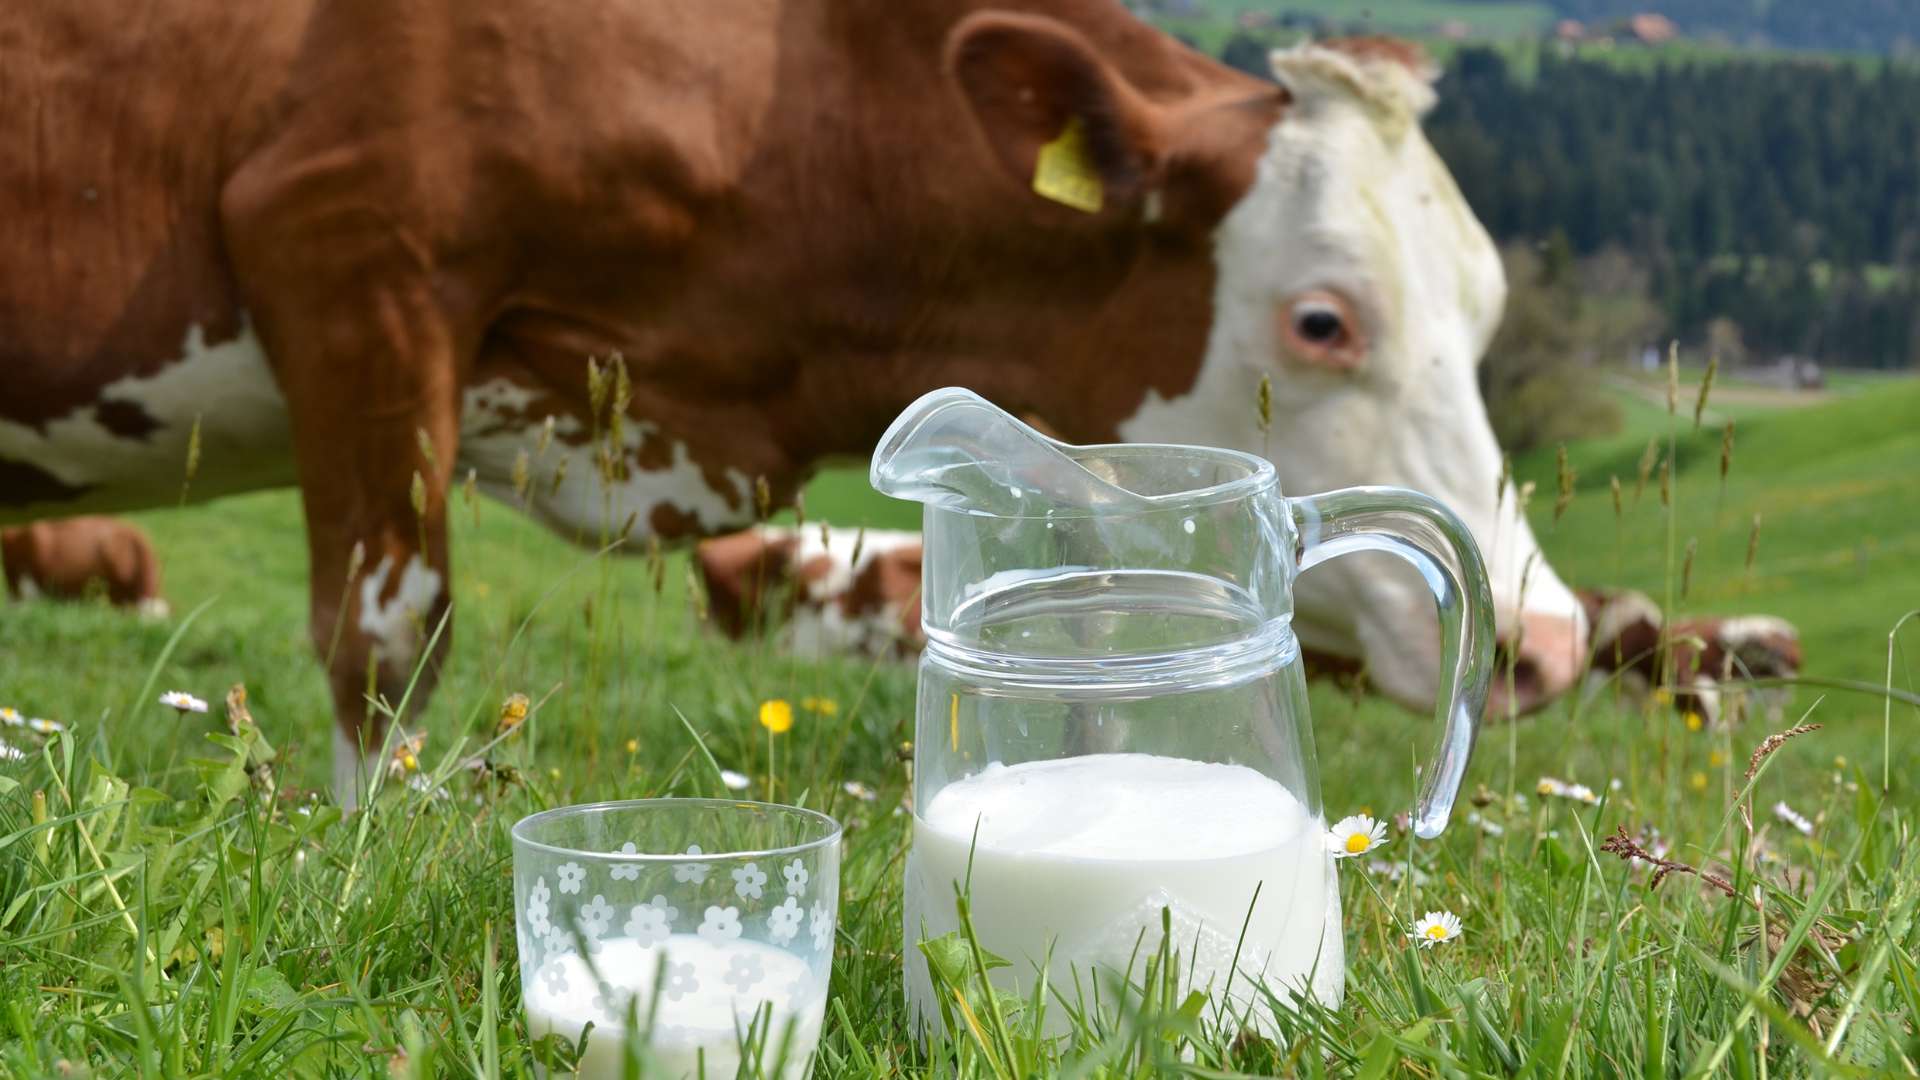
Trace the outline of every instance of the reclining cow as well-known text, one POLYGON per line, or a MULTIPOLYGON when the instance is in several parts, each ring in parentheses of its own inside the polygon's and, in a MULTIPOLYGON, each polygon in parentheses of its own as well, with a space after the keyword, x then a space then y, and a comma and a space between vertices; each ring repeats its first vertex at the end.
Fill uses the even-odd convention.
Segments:
MULTIPOLYGON (((751 524, 757 483, 786 503, 824 455, 865 453, 895 413, 928 388, 965 384, 1074 440, 1205 442, 1269 453, 1291 494, 1361 483, 1405 484, 1452 504, 1488 556, 1501 631, 1522 636, 1523 705, 1566 688, 1584 651, 1585 619, 1568 588, 1536 561, 1537 544, 1507 491, 1473 371, 1504 306, 1501 261, 1418 126, 1433 97, 1424 60, 1396 42, 1363 41, 1277 53, 1274 84, 1224 68, 1103 0, 754 1, 696 6, 507 0, 162 4, 134 22, 111 0, 70 0, 0 15, 0 46, 35 58, 1 68, 0 124, 0 517, 13 520, 172 501, 191 438, 202 448, 194 497, 298 483, 308 528, 312 636, 332 661, 338 792, 351 800, 362 752, 382 737, 364 699, 368 687, 395 700, 417 666, 435 670, 423 647, 448 604, 447 491, 468 470, 569 536, 695 537, 751 524), (1271 378, 1271 426, 1263 430, 1254 395, 1271 378), (590 379, 586 357, 618 354, 622 364, 590 379)), ((1398 700, 1425 705, 1437 681, 1430 601, 1411 577, 1351 559, 1302 579, 1296 620, 1307 646, 1365 659, 1375 682, 1398 700)))
POLYGON ((9 596, 17 600, 43 597, 74 600, 86 598, 96 592, 116 607, 131 608, 148 617, 164 618, 170 610, 162 594, 159 561, 145 532, 130 523, 103 516, 82 516, 0 529, 0 557, 9 596))

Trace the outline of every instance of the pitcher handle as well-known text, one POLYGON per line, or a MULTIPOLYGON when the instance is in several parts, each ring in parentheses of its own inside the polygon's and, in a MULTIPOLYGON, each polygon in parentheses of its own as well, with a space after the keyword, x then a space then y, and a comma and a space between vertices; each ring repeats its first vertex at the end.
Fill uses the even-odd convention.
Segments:
POLYGON ((1356 487, 1287 500, 1298 536, 1297 564, 1301 573, 1336 557, 1358 551, 1384 551, 1405 560, 1419 572, 1434 596, 1440 619, 1441 652, 1435 709, 1444 727, 1433 765, 1418 796, 1413 831, 1424 840, 1438 836, 1446 826, 1477 736, 1478 724, 1486 704, 1494 654, 1494 624, 1489 585, 1482 557, 1466 526, 1443 504, 1415 491, 1389 487, 1356 487))

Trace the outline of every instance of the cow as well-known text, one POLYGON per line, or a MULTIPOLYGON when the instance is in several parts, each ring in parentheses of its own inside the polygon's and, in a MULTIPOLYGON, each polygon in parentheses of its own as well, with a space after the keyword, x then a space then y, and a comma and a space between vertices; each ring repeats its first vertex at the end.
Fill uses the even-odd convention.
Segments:
POLYGON ((0 529, 0 556, 9 597, 18 600, 39 598, 82 599, 97 591, 112 605, 136 610, 147 617, 165 618, 170 610, 162 594, 159 561, 145 533, 132 524, 105 516, 81 516, 0 529))
POLYGON ((769 628, 783 648, 795 655, 814 658, 845 654, 894 659, 914 654, 925 644, 920 622, 922 551, 920 534, 901 530, 833 528, 824 524, 812 527, 768 526, 699 542, 694 556, 714 624, 735 639, 769 628))
MULTIPOLYGON (((417 669, 424 696, 449 639, 448 491, 467 477, 573 538, 684 539, 741 528, 794 494, 823 457, 865 453, 897 412, 927 389, 962 384, 1072 440, 1208 443, 1267 453, 1291 494, 1361 483, 1405 484, 1451 503, 1481 543, 1527 705, 1569 686, 1584 648, 1585 618, 1517 511, 1475 383, 1475 365, 1502 314, 1505 285, 1498 253, 1420 130, 1434 72, 1413 47, 1376 38, 1276 52, 1272 82, 1227 69, 1106 0, 666 0, 292 0, 264 5, 175 0, 132 18, 113 0, 7 6, 0 23, 0 515, 16 520, 173 501, 190 445, 198 452, 191 497, 297 484, 305 513, 312 637, 324 657, 337 715, 334 786, 347 803, 383 736, 367 691, 396 700, 417 669)), ((1431 601, 1413 575, 1346 560, 1301 580, 1296 623, 1308 647, 1365 660, 1374 681, 1397 700, 1425 705, 1438 681, 1431 601)))
MULTIPOLYGON (((1708 616, 1675 621, 1669 630, 1663 612, 1648 595, 1634 590, 1582 588, 1575 592, 1588 614, 1594 644, 1591 671, 1607 678, 1615 678, 1637 692, 1654 691, 1682 714, 1700 717, 1701 726, 1728 726, 1737 718, 1726 706, 1726 686, 1750 680, 1788 680, 1799 675, 1804 655, 1797 630, 1783 619, 1766 615, 1708 616)), ((1789 694, 1783 687, 1757 690, 1758 703, 1774 720, 1789 694)))

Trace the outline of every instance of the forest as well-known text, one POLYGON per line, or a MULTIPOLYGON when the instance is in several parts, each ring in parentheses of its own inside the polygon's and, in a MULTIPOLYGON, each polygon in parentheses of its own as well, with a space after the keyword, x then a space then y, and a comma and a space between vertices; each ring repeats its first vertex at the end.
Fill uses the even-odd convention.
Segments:
POLYGON ((1562 233, 1577 257, 1617 248, 1646 270, 1652 296, 1669 319, 1668 333, 1698 339, 1716 316, 1733 320, 1748 348, 1861 366, 1910 367, 1920 353, 1920 100, 1920 69, 1893 62, 1865 64, 1779 58, 1657 65, 1646 71, 1543 51, 1537 71, 1522 80, 1495 48, 1469 48, 1453 56, 1427 130, 1483 221, 1503 241, 1541 241, 1562 233))

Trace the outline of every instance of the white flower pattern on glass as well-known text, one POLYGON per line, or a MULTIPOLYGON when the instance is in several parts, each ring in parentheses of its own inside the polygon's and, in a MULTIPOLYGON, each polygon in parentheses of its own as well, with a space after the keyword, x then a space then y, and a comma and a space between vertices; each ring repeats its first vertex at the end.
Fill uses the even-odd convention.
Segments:
POLYGON ((569 862, 560 865, 556 871, 559 891, 564 894, 579 894, 585 878, 585 869, 577 863, 569 862))
POLYGON ((563 927, 556 925, 549 930, 544 942, 545 951, 557 962, 558 958, 575 952, 574 935, 563 927))
POLYGON ((695 969, 693 963, 675 963, 669 962, 666 966, 666 979, 665 992, 670 1000, 678 1001, 685 996, 698 990, 699 984, 695 976, 695 969))
POLYGON ((604 895, 596 894, 589 903, 581 908, 579 913, 581 929, 589 941, 597 945, 600 938, 604 936, 611 924, 615 909, 605 900, 604 895))
POLYGON ((737 993, 744 994, 754 985, 760 982, 765 976, 763 960, 759 955, 744 953, 733 956, 728 970, 723 980, 735 988, 737 993))
POLYGON ((671 908, 663 909, 653 904, 633 905, 629 918, 623 928, 628 937, 642 947, 650 947, 663 941, 670 935, 671 908))
POLYGON ((558 955, 550 958, 543 974, 549 993, 557 996, 565 993, 568 989, 568 983, 565 964, 558 955))
POLYGON ((834 927, 833 912, 823 903, 817 900, 812 907, 810 929, 815 949, 825 949, 831 941, 834 927))
POLYGON ((539 877, 529 892, 526 912, 529 929, 537 937, 546 935, 550 928, 548 903, 551 895, 543 877, 539 877))
POLYGON ((710 906, 705 909, 705 918, 696 931, 699 937, 713 943, 722 943, 739 938, 742 931, 738 907, 731 907, 710 906))
MULTIPOLYGON (((615 864, 608 873, 612 880, 621 881, 634 881, 638 879, 640 868, 639 864, 615 864)), ((637 848, 634 842, 628 841, 616 853, 632 855, 637 853, 637 848)))
POLYGON ((757 863, 749 862, 742 867, 736 869, 731 872, 737 895, 744 899, 761 899, 764 894, 764 886, 768 879, 768 874, 757 867, 757 863))
POLYGON ((782 904, 769 912, 767 918, 769 936, 774 943, 784 945, 791 941, 797 934, 806 914, 795 897, 789 896, 782 904))
MULTIPOLYGON (((703 884, 711 868, 709 864, 697 862, 689 862, 676 865, 673 876, 677 882, 685 884, 703 884)), ((688 847, 685 853, 691 855, 703 854, 702 848, 697 843, 688 847)))
POLYGON ((602 981, 597 984, 597 992, 592 1004, 612 1021, 619 1022, 625 1019, 633 994, 630 990, 615 987, 609 983, 602 981))
POLYGON ((810 877, 808 870, 801 859, 796 858, 785 866, 783 873, 786 884, 786 891, 790 897, 804 896, 810 877))

